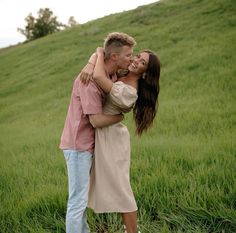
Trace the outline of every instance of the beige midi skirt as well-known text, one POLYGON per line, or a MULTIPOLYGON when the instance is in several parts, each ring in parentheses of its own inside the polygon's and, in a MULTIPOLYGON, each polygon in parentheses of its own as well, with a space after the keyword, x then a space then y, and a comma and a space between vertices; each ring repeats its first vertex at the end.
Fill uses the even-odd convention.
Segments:
POLYGON ((132 212, 137 210, 137 206, 135 200, 130 183, 130 178, 129 174, 130 168, 130 136, 127 127, 121 123, 118 123, 107 127, 95 129, 95 150, 91 172, 89 194, 88 207, 93 209, 97 213, 114 212, 118 212, 122 213, 127 212, 132 212))

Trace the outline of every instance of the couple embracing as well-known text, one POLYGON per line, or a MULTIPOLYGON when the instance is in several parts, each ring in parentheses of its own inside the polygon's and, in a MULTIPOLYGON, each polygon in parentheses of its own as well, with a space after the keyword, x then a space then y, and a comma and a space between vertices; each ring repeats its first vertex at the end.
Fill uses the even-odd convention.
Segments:
POLYGON ((131 187, 129 178, 130 158, 130 142, 129 133, 127 127, 120 122, 123 120, 123 114, 129 112, 133 109, 133 113, 136 125, 136 133, 140 135, 149 129, 155 117, 157 109, 157 101, 159 90, 160 63, 158 58, 152 51, 145 50, 132 57, 132 50, 136 43, 132 37, 124 33, 118 32, 114 32, 105 37, 104 48, 97 48, 96 52, 90 58, 88 63, 74 82, 71 98, 61 139, 60 147, 63 151, 67 166, 69 191, 67 207, 66 222, 66 233, 88 233, 89 229, 86 216, 86 207, 92 208, 97 213, 105 213, 114 212, 121 213, 124 226, 124 231, 128 233, 138 233, 137 218, 137 207, 131 187))

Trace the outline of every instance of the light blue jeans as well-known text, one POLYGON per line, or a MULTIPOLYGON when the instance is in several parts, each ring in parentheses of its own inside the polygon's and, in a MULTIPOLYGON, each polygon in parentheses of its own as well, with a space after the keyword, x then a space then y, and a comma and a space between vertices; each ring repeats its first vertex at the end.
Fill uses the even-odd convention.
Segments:
POLYGON ((64 156, 67 164, 68 180, 69 191, 67 207, 66 220, 66 233, 90 233, 89 227, 87 223, 86 210, 88 199, 89 180, 90 176, 90 172, 92 161, 92 155, 90 152, 86 151, 81 152, 72 150, 64 150, 64 156))

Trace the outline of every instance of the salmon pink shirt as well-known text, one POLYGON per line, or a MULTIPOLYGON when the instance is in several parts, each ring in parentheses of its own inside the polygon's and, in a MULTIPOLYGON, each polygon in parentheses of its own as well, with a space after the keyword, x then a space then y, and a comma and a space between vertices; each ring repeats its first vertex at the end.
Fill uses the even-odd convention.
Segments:
POLYGON ((104 100, 105 94, 97 85, 94 81, 90 81, 87 86, 82 84, 78 76, 74 82, 72 93, 65 123, 61 138, 60 149, 67 149, 81 151, 88 151, 92 154, 94 150, 95 136, 95 130, 91 124, 88 115, 93 114, 98 114, 102 113, 102 105, 104 100))

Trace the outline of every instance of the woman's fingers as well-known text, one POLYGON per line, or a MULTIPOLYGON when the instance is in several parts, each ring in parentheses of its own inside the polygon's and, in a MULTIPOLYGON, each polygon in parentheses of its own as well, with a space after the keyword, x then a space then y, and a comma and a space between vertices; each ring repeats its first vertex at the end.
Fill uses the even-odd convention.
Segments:
POLYGON ((91 80, 93 79, 93 75, 86 72, 84 72, 82 71, 80 75, 80 79, 83 84, 88 85, 91 80))
POLYGON ((88 63, 82 70, 80 74, 80 79, 83 84, 88 85, 88 83, 91 82, 89 81, 93 79, 93 75, 94 65, 90 63, 88 63))

